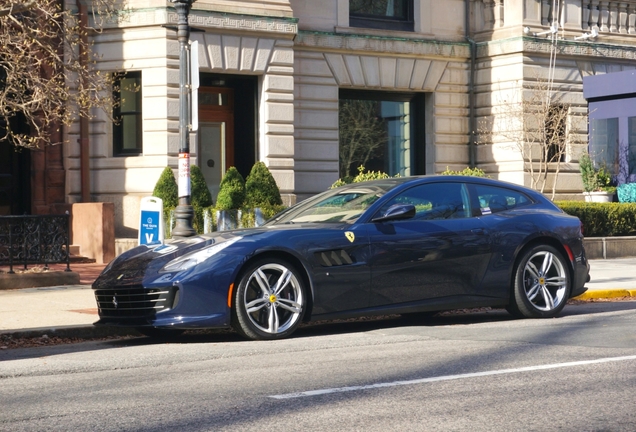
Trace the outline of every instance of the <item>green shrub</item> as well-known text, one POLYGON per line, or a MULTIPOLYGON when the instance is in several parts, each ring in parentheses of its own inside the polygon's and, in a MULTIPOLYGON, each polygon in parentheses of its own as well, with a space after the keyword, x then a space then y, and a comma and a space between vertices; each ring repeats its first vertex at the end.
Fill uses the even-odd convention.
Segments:
POLYGON ((584 190, 585 192, 589 192, 598 190, 599 188, 597 173, 590 156, 588 153, 583 153, 579 159, 579 169, 581 174, 584 190))
POLYGON ((245 187, 246 195, 245 206, 251 208, 278 205, 282 205, 282 201, 279 189, 273 177, 265 164, 259 161, 254 164, 246 180, 245 187))
POLYGON ((482 169, 476 168, 472 168, 468 167, 460 171, 454 171, 450 170, 447 165, 446 170, 440 174, 443 175, 451 175, 468 176, 485 177, 489 178, 482 169))
POLYGON ((175 208, 178 204, 178 188, 173 171, 170 167, 166 167, 161 174, 157 182, 153 191, 153 196, 162 199, 164 208, 175 208))
POLYGON ((203 209, 212 205, 213 204, 210 192, 204 177, 199 167, 193 164, 190 168, 191 192, 191 204, 194 210, 193 223, 193 228, 199 233, 203 233, 203 224, 204 222, 203 209))
POLYGON ((191 202, 193 206, 204 207, 210 207, 213 203, 212 198, 206 182, 201 170, 198 166, 194 165, 190 167, 191 183, 191 202))
POLYGON ((597 170, 590 156, 587 152, 582 154, 579 160, 579 167, 585 192, 602 191, 613 193, 616 191, 616 187, 612 185, 612 177, 606 166, 602 164, 597 170))
POLYGON ((562 210, 571 215, 576 216, 580 219, 583 224, 585 237, 591 237, 624 236, 631 236, 636 235, 636 203, 594 203, 578 201, 560 201, 555 202, 562 210))
MULTIPOLYGON (((241 217, 241 227, 246 228, 254 227, 256 222, 255 217, 254 208, 247 208, 242 210, 241 217)), ((266 221, 270 219, 275 215, 286 209, 287 207, 283 205, 264 205, 259 207, 263 215, 264 220, 266 221)))
POLYGON ((245 200, 245 181, 241 175, 235 167, 230 167, 224 176, 220 184, 220 189, 217 198, 217 204, 216 206, 218 210, 232 210, 241 208, 245 200))
MULTIPOLYGON (((357 183, 361 182, 381 179, 390 178, 389 174, 379 171, 371 171, 365 172, 365 167, 361 165, 358 168, 358 175, 354 177, 345 177, 338 180, 332 184, 331 189, 336 188, 342 186, 346 184, 357 183)), ((399 174, 395 176, 399 178, 399 174)))

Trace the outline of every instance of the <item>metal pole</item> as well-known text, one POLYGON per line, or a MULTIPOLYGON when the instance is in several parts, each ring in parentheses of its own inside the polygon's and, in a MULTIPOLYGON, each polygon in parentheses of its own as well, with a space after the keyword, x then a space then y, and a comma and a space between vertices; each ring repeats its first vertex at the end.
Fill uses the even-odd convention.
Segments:
POLYGON ((190 132, 189 105, 190 83, 189 58, 189 37, 190 29, 188 23, 188 16, 193 0, 171 0, 174 4, 178 17, 177 35, 179 43, 179 81, 180 87, 179 102, 180 108, 179 113, 179 140, 180 144, 179 153, 179 199, 175 214, 176 223, 173 232, 173 237, 189 237, 197 234, 192 226, 194 211, 191 205, 190 162, 189 138, 190 132))

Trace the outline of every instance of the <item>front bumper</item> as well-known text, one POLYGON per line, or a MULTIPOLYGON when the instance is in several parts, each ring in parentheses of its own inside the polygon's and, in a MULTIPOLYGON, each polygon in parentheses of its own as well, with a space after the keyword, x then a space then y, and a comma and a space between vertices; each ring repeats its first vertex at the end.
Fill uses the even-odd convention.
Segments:
POLYGON ((228 304, 228 291, 244 258, 240 256, 224 256, 220 254, 210 261, 182 272, 170 273, 159 273, 149 269, 138 279, 121 282, 113 278, 104 278, 93 285, 100 319, 94 324, 100 326, 146 327, 181 329, 226 328, 231 325, 231 310, 228 304), (221 261, 222 265, 214 265, 216 260, 221 261))

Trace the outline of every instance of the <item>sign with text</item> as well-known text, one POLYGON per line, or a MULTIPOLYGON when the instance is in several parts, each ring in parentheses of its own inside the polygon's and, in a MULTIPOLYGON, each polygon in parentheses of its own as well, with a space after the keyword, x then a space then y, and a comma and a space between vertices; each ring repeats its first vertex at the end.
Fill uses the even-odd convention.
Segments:
POLYGON ((190 176, 190 157, 189 153, 179 153, 178 178, 178 194, 179 198, 191 195, 190 176))
POLYGON ((141 200, 140 207, 140 220, 138 242, 139 245, 149 244, 162 242, 164 238, 163 205, 162 200, 156 197, 146 197, 141 200))

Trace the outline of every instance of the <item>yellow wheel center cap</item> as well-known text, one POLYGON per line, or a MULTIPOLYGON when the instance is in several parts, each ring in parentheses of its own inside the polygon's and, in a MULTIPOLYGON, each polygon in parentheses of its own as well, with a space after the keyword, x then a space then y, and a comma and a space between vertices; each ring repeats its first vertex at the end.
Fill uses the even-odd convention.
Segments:
POLYGON ((544 285, 545 283, 545 278, 540 278, 539 280, 539 284, 544 285))
POLYGON ((273 294, 272 293, 269 297, 270 304, 271 303, 275 303, 277 300, 277 296, 273 294))

